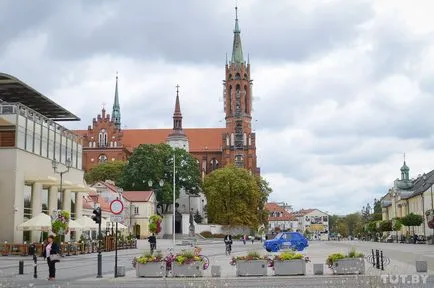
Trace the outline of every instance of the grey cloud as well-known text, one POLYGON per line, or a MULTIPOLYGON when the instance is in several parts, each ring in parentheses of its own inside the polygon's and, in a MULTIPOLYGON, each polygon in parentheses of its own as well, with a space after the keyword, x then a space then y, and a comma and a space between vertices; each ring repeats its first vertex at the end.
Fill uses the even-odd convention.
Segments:
MULTIPOLYGON (((230 52, 232 43, 233 16, 232 3, 226 1, 227 11, 223 14, 221 2, 211 1, 146 1, 128 1, 128 5, 121 1, 97 1, 51 2, 35 5, 33 10, 29 9, 30 18, 21 12, 21 5, 15 4, 8 8, 8 13, 16 18, 8 18, 9 25, 19 24, 11 35, 4 39, 5 41, 21 31, 44 30, 49 36, 48 54, 59 59, 79 59, 98 54, 122 55, 134 58, 150 59, 161 58, 168 61, 185 62, 204 62, 223 63, 225 51, 230 52), (194 21, 186 20, 187 15, 193 15, 194 21)), ((366 1, 340 1, 321 5, 307 15, 294 5, 288 5, 284 2, 264 6, 260 3, 253 3, 251 7, 240 7, 240 20, 245 52, 250 51, 256 59, 269 59, 299 61, 353 39, 358 33, 357 26, 372 17, 372 11, 366 1)))

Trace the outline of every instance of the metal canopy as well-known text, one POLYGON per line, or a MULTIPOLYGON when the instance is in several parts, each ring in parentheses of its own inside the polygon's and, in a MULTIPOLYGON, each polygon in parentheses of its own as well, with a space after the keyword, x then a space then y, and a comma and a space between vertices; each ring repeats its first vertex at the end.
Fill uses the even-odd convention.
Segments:
POLYGON ((32 109, 46 117, 54 121, 79 121, 79 118, 56 103, 50 99, 26 84, 18 79, 10 75, 4 73, 0 73, 0 101, 2 100, 11 103, 20 103, 32 109))

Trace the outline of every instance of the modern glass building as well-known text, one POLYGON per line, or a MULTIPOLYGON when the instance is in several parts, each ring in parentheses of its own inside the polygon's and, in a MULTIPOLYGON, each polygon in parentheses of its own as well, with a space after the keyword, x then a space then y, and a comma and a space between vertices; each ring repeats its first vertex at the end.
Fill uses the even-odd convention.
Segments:
POLYGON ((83 182, 82 157, 82 147, 80 138, 57 122, 64 121, 77 121, 79 118, 13 76, 0 73, 0 199, 0 241, 5 241, 19 243, 23 241, 38 241, 40 234, 37 230, 31 233, 17 230, 18 225, 41 213, 51 214, 58 209, 70 211, 73 219, 82 216, 83 198, 83 193, 89 191, 89 187, 83 182))

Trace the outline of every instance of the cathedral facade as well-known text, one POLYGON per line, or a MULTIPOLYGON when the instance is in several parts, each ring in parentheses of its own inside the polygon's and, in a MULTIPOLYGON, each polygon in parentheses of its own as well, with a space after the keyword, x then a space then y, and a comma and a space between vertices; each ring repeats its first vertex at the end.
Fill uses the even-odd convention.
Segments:
POLYGON ((125 161, 140 144, 153 144, 166 143, 174 147, 186 149, 197 161, 203 176, 219 168, 229 164, 248 169, 253 175, 259 175, 261 170, 257 167, 256 144, 256 136, 252 129, 252 81, 250 75, 250 63, 244 59, 239 24, 236 15, 232 52, 232 56, 225 66, 225 78, 223 82, 225 121, 225 127, 213 128, 183 128, 179 91, 176 91, 175 109, 173 116, 173 127, 169 129, 121 129, 121 114, 118 81, 118 76, 116 80, 114 103, 111 115, 106 114, 105 108, 92 122, 86 130, 75 130, 76 134, 82 136, 83 142, 83 170, 88 171, 97 165, 104 162, 119 160, 125 161))

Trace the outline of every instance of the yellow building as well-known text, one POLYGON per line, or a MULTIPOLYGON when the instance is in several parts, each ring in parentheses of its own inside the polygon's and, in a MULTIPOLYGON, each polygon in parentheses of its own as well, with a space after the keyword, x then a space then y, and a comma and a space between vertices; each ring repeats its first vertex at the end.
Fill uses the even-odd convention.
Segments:
POLYGON ((421 226, 417 227, 411 227, 411 232, 409 227, 402 227, 401 231, 398 232, 398 238, 401 235, 408 235, 413 233, 413 228, 415 233, 418 235, 423 235, 427 237, 432 237, 434 233, 434 229, 429 228, 426 220, 425 213, 434 209, 433 185, 434 183, 434 170, 433 170, 426 174, 420 175, 415 179, 409 179, 409 169, 404 160, 404 164, 401 168, 401 178, 394 181, 394 185, 381 200, 382 204, 382 220, 391 220, 404 217, 410 213, 418 214, 423 216, 425 221, 421 226))

